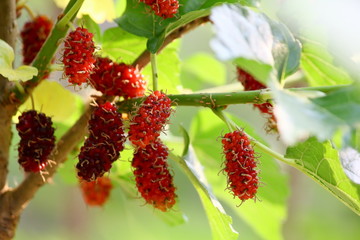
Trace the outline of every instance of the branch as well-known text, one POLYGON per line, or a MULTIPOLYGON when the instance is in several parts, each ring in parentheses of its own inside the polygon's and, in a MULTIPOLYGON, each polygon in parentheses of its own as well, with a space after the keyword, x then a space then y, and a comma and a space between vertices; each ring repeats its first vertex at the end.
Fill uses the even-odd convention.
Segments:
MULTIPOLYGON (((86 135, 87 131, 87 124, 93 109, 90 105, 86 111, 79 119, 62 137, 58 142, 51 159, 57 164, 47 167, 48 174, 42 177, 39 173, 30 173, 19 186, 10 192, 11 196, 13 200, 10 211, 15 215, 20 214, 22 210, 33 197, 39 188, 45 184, 54 174, 59 166, 66 161, 68 155, 86 135)), ((182 31, 174 31, 177 33, 168 37, 163 44, 161 48, 162 49, 170 43, 177 37, 181 37, 186 32, 201 24, 198 22, 205 22, 203 17, 201 21, 196 20, 188 24, 190 27, 185 26, 181 27, 182 31), (197 25, 193 23, 197 21, 197 25)), ((146 66, 150 61, 150 54, 148 57, 145 50, 144 53, 134 61, 133 66, 138 65, 140 61, 142 67, 146 66)), ((115 98, 103 95, 98 101, 113 101, 115 98)))
MULTIPOLYGON (((237 104, 254 103, 259 104, 267 102, 270 99, 272 99, 272 92, 266 89, 261 90, 247 91, 233 92, 211 93, 201 93, 185 94, 167 95, 172 101, 174 106, 186 106, 205 107, 209 107, 213 109, 223 106, 233 104, 237 104)), ((316 87, 294 88, 290 88, 286 89, 288 90, 296 92, 301 92, 320 91, 326 93, 337 90, 344 87, 349 85, 338 85, 336 86, 324 86, 316 87)), ((143 100, 144 102, 144 97, 141 97, 119 102, 118 101, 117 106, 119 112, 129 112, 133 110, 133 106, 138 106, 143 100)))
MULTIPOLYGON (((169 44, 176 39, 181 37, 186 33, 205 23, 210 21, 209 17, 205 16, 197 19, 175 30, 169 35, 165 38, 163 45, 160 48, 157 53, 160 53, 162 50, 164 48, 169 44)), ((139 67, 137 68, 141 70, 150 62, 150 53, 147 49, 134 61, 133 65, 139 67)))
MULTIPOLYGON (((1 76, 0 77, 0 192, 2 192, 4 187, 6 187, 6 180, 8 172, 8 165, 9 151, 11 143, 12 136, 11 127, 11 120, 13 113, 17 111, 11 106, 5 105, 5 100, 3 97, 5 92, 10 84, 8 80, 1 76)), ((11 46, 15 49, 16 33, 16 2, 13 0, 2 0, 0 3, 0 39, 4 40, 11 46)))

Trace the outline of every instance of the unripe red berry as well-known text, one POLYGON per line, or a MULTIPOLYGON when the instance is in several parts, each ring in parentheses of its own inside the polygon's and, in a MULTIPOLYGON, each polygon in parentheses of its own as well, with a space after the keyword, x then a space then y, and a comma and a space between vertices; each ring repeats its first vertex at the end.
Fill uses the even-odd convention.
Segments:
POLYGON ((29 172, 38 172, 45 168, 48 162, 48 158, 55 146, 55 142, 54 129, 52 126, 52 122, 51 118, 42 113, 37 113, 34 109, 29 111, 25 112, 19 117, 19 122, 15 125, 21 140, 20 141, 18 149, 19 154, 19 158, 18 163, 23 167, 24 171, 29 172))
POLYGON ((171 100, 163 93, 159 91, 155 91, 147 97, 145 101, 141 104, 135 116, 132 117, 129 131, 129 138, 132 143, 136 146, 143 148, 148 145, 152 143, 160 134, 168 120, 170 116, 172 111, 171 104, 171 100))
POLYGON ((97 57, 95 65, 94 72, 90 76, 89 80, 92 86, 97 90, 107 95, 112 96, 121 96, 125 98, 125 99, 143 96, 146 89, 146 82, 143 78, 143 76, 138 70, 138 69, 130 65, 123 63, 118 64, 112 61, 108 58, 97 57))
POLYGON ((110 178, 106 177, 100 177, 93 181, 89 182, 85 181, 81 181, 80 183, 80 187, 82 191, 83 198, 86 204, 90 206, 102 206, 105 204, 109 197, 113 186, 112 186, 110 178))
POLYGON ((236 131, 225 134, 222 140, 223 148, 223 152, 226 158, 224 171, 227 173, 228 179, 228 187, 232 192, 236 196, 243 201, 249 199, 255 198, 259 184, 258 173, 256 169, 257 164, 255 154, 250 141, 247 136, 243 131, 237 130, 236 131))
POLYGON ((70 32, 65 41, 64 44, 63 62, 64 66, 64 76, 67 77, 70 84, 79 85, 86 83, 94 67, 95 59, 93 55, 95 48, 93 40, 93 34, 86 29, 81 27, 77 27, 74 31, 70 32))
POLYGON ((173 184, 173 178, 169 171, 167 162, 168 150, 166 146, 158 138, 156 141, 142 149, 140 148, 136 149, 132 162, 132 166, 135 168, 134 173, 137 188, 141 195, 146 201, 146 202, 163 211, 167 211, 169 209, 175 204, 176 200, 175 188, 173 184))
POLYGON ((164 19, 170 18, 174 17, 177 12, 179 7, 179 3, 178 0, 140 0, 140 2, 144 2, 147 5, 151 7, 155 14, 156 15, 161 17, 164 19))
POLYGON ((51 31, 53 25, 52 21, 45 16, 38 16, 33 20, 26 23, 25 24, 20 34, 22 40, 23 46, 22 50, 23 56, 23 63, 27 65, 31 64, 34 59, 44 43, 51 31))

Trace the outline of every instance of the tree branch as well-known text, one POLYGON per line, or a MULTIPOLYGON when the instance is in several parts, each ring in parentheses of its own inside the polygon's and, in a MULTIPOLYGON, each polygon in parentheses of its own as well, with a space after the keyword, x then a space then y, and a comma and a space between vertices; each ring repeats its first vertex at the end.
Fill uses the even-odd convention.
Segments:
MULTIPOLYGON (((8 166, 9 150, 11 143, 12 136, 11 127, 11 121, 12 115, 16 110, 11 106, 5 104, 4 93, 7 89, 9 85, 9 81, 0 75, 0 192, 2 192, 4 187, 6 187, 6 180, 8 172, 8 166)), ((15 49, 16 33, 16 2, 13 0, 2 0, 0 3, 0 39, 4 40, 11 46, 15 49)))

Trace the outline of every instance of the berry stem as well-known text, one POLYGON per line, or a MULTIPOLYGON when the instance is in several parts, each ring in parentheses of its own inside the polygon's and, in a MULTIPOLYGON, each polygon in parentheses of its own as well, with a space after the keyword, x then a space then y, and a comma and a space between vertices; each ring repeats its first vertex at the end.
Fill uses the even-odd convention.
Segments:
POLYGON ((219 117, 219 118, 225 122, 230 132, 231 132, 235 131, 236 127, 234 129, 235 123, 233 123, 230 119, 226 117, 222 109, 218 108, 214 109, 212 109, 213 113, 219 117))
POLYGON ((150 53, 150 57, 152 72, 153 87, 153 91, 159 90, 158 89, 158 75, 156 59, 156 53, 154 54, 155 53, 150 53))
POLYGON ((32 107, 32 109, 35 110, 35 106, 33 94, 31 93, 30 92, 30 96, 32 107))
POLYGON ((74 18, 81 7, 84 1, 85 0, 76 0, 75 2, 67 12, 65 14, 66 9, 65 8, 64 15, 59 21, 57 24, 57 26, 61 29, 65 29, 69 22, 71 22, 74 18))
POLYGON ((27 12, 32 20, 35 20, 36 17, 34 13, 30 8, 28 5, 25 4, 21 6, 27 11, 27 12))
MULTIPOLYGON (((209 93, 201 93, 185 94, 167 95, 172 101, 174 106, 188 106, 205 107, 209 107, 215 109, 221 106, 224 106, 232 104, 237 104, 254 103, 258 104, 265 103, 267 100, 272 99, 272 92, 268 90, 261 90, 233 92, 209 93)), ((317 87, 295 88, 288 88, 287 90, 298 92, 304 92, 308 94, 311 92, 316 93, 320 92, 327 93, 349 86, 350 85, 338 85, 336 86, 323 86, 317 87)), ((135 98, 123 101, 117 103, 118 109, 119 111, 126 112, 133 110, 133 107, 141 103, 145 99, 142 97, 140 98, 135 98)))

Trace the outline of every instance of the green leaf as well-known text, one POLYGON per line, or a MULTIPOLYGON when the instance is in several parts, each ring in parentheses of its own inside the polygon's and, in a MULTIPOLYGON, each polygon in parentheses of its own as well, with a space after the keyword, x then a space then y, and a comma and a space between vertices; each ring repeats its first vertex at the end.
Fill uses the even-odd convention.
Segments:
POLYGON ((335 66, 333 62, 333 57, 324 46, 319 43, 312 41, 306 41, 303 43, 303 47, 301 59, 301 67, 311 86, 323 86, 343 84, 348 84, 352 82, 352 80, 348 73, 339 67, 335 66))
POLYGON ((204 53, 198 53, 182 62, 180 77, 183 87, 196 91, 206 88, 221 85, 225 85, 226 79, 226 70, 224 65, 218 61, 213 58, 210 54, 204 53))
POLYGON ((335 149, 333 149, 328 141, 323 143, 318 142, 315 138, 311 138, 306 141, 295 146, 287 149, 285 157, 295 159, 298 165, 298 169, 304 172, 323 187, 329 191, 347 206, 356 213, 360 215, 360 198, 359 194, 360 190, 360 186, 351 182, 344 172, 340 163, 338 153, 335 149))
POLYGON ((100 26, 88 15, 83 15, 83 16, 79 21, 83 26, 89 30, 89 32, 93 33, 94 35, 94 39, 95 43, 100 44, 102 41, 102 36, 100 26))
MULTIPOLYGON (((42 112, 51 117, 54 122, 58 122, 69 126, 75 123, 83 111, 83 107, 84 105, 82 100, 79 96, 74 94, 65 88, 57 82, 47 81, 42 81, 41 84, 36 87, 32 94, 34 101, 35 109, 42 112)), ((32 109, 32 104, 29 98, 23 105, 21 105, 19 113, 27 110, 32 109)))
POLYGON ((166 36, 168 36, 171 32, 188 23, 198 18, 209 15, 211 5, 218 4, 224 2, 234 2, 234 0, 223 0, 217 1, 207 0, 180 1, 180 5, 177 17, 165 19, 165 20, 160 17, 153 14, 143 14, 152 10, 149 7, 142 3, 140 3, 136 0, 127 0, 127 6, 124 14, 116 20, 120 27, 129 32, 136 35, 148 38, 149 40, 147 45, 149 52, 155 53, 162 44, 166 36))
MULTIPOLYGON (((211 117, 212 112, 207 109, 201 111, 193 121, 191 126, 190 133, 192 133, 192 141, 197 154, 204 167, 206 176, 216 196, 227 203, 236 214, 239 217, 245 221, 263 239, 282 239, 282 224, 286 217, 287 210, 286 203, 286 199, 289 193, 286 177, 281 172, 276 162, 272 159, 263 154, 259 159, 259 165, 261 181, 267 186, 259 189, 257 196, 261 201, 257 202, 249 201, 244 202, 240 207, 236 207, 242 202, 238 199, 234 199, 231 193, 224 190, 227 185, 226 176, 220 172, 224 159, 221 153, 222 151, 220 138, 214 138, 224 133, 226 126, 223 122, 216 118, 211 117)), ((250 125, 232 117, 239 127, 243 127, 247 133, 259 140, 250 125)))
POLYGON ((298 70, 300 64, 301 50, 301 46, 300 42, 296 39, 294 37, 287 27, 283 23, 279 22, 273 21, 269 19, 271 25, 272 33, 274 37, 274 41, 272 49, 272 53, 274 57, 275 61, 275 68, 278 73, 278 79, 283 79, 292 74, 298 70))
POLYGON ((110 28, 105 31, 103 37, 102 50, 105 55, 110 56, 114 59, 120 60, 126 63, 130 63, 134 61, 146 48, 146 38, 137 36, 127 32, 122 29, 118 27, 110 28))
POLYGON ((215 197, 207 186, 206 180, 200 164, 195 154, 194 150, 190 147, 188 155, 184 159, 175 155, 170 152, 169 157, 170 158, 177 162, 189 178, 192 183, 197 191, 202 202, 206 213, 208 217, 209 222, 212 232, 213 240, 221 240, 225 239, 229 240, 236 239, 238 235, 234 230, 231 225, 232 221, 230 216, 228 216, 218 200, 215 197))
POLYGON ((357 127, 360 121, 359 117, 360 113, 360 95, 358 94, 360 90, 360 84, 354 84, 350 86, 342 88, 336 91, 332 92, 325 96, 311 99, 306 98, 300 95, 284 90, 274 89, 274 93, 276 101, 275 112, 278 123, 279 130, 282 138, 287 144, 291 145, 300 140, 304 140, 310 136, 315 136, 321 141, 332 138, 336 130, 340 129, 346 132, 353 128, 357 127))
POLYGON ((274 64, 274 59, 272 54, 273 38, 270 26, 266 17, 262 14, 236 4, 226 4, 213 8, 210 17, 215 29, 215 37, 211 42, 211 46, 219 59, 223 61, 234 60, 238 66, 251 74, 258 80, 265 83, 271 71, 274 64))
POLYGON ((14 52, 11 46, 4 41, 0 39, 0 74, 6 78, 11 81, 24 81, 29 80, 34 76, 38 75, 38 71, 35 67, 27 66, 23 65, 16 69, 13 69, 12 65, 14 60, 14 52))
MULTIPOLYGON (((167 46, 160 54, 156 56, 157 63, 158 77, 158 85, 160 90, 164 90, 169 94, 174 94, 179 92, 181 85, 179 73, 180 71, 180 60, 178 55, 179 47, 179 40, 176 40, 167 46)), ((149 64, 144 68, 143 73, 146 76, 152 76, 151 65, 149 64)), ((152 86, 152 79, 147 78, 149 79, 148 86, 152 86)))

